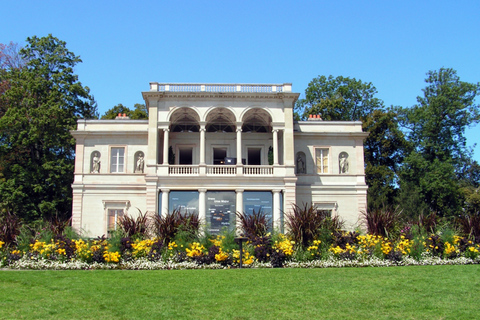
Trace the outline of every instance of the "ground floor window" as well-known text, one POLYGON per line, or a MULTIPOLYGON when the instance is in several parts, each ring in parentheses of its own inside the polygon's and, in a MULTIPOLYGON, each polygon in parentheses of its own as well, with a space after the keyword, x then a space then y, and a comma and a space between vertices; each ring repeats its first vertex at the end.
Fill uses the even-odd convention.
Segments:
POLYGON ((248 215, 254 212, 264 212, 272 227, 273 225, 273 196, 272 192, 268 191, 245 191, 243 199, 244 200, 243 205, 243 212, 248 215))
POLYGON ((124 215, 124 209, 108 209, 108 231, 117 230, 119 219, 123 217, 124 215))
POLYGON ((179 210, 183 214, 188 213, 192 214, 194 213, 198 214, 199 212, 198 206, 199 202, 199 195, 198 191, 170 191, 169 196, 169 211, 170 213, 175 210, 179 210))
POLYGON ((208 191, 206 194, 206 219, 208 226, 209 232, 213 234, 218 234, 224 229, 232 230, 235 226, 236 198, 236 193, 233 191, 208 191))

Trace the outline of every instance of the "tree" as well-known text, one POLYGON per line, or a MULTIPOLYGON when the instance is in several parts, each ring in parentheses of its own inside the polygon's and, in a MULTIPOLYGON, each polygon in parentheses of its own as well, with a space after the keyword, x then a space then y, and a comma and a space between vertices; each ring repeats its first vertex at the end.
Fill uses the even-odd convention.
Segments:
MULTIPOLYGON (((427 86, 423 89, 424 97, 417 97, 418 104, 408 109, 398 108, 399 112, 402 116, 402 123, 408 131, 408 138, 415 147, 405 159, 401 174, 401 187, 404 200, 414 187, 426 207, 441 216, 451 216, 459 211, 462 203, 461 181, 478 184, 478 164, 470 159, 472 154, 466 145, 465 128, 476 123, 480 120, 479 107, 474 101, 479 91, 480 85, 460 81, 455 70, 442 67, 439 71, 428 71, 426 80, 427 86), (465 173, 469 173, 469 177, 465 179, 465 173)), ((412 208, 405 208, 412 213, 419 207, 416 203, 412 208)))
POLYGON ((20 56, 27 63, 22 67, 3 70, 0 80, 8 82, 7 88, 0 96, 0 105, 7 107, 0 119, 0 171, 3 177, 0 183, 0 202, 3 208, 27 220, 42 218, 49 218, 55 215, 59 218, 70 218, 71 208, 75 140, 70 133, 76 126, 76 120, 80 118, 92 118, 96 116, 96 106, 88 88, 83 86, 78 80, 78 76, 73 73, 73 67, 82 61, 66 48, 66 43, 50 35, 42 38, 35 37, 27 38, 27 46, 20 50, 20 56))
POLYGON ((297 113, 303 111, 302 119, 306 119, 310 114, 320 114, 324 120, 335 121, 354 121, 361 120, 375 110, 379 109, 383 109, 383 102, 374 96, 377 92, 376 88, 370 83, 365 83, 360 80, 339 76, 335 78, 331 74, 328 78, 324 76, 320 76, 312 80, 305 91, 306 99, 300 99, 296 106, 297 113))
POLYGON ((424 97, 417 97, 418 104, 408 109, 399 110, 404 116, 403 123, 409 131, 409 138, 417 147, 417 151, 424 156, 426 160, 431 161, 437 159, 441 161, 453 160, 457 170, 465 158, 470 158, 469 151, 466 146, 465 128, 479 122, 480 118, 479 105, 474 103, 480 89, 480 84, 474 84, 460 81, 455 70, 447 68, 442 68, 438 71, 428 71, 426 81, 427 87, 423 89, 424 97))
POLYGON ((148 119, 148 110, 144 104, 138 104, 138 103, 134 105, 135 110, 132 110, 122 104, 119 104, 108 110, 105 113, 101 118, 102 119, 115 119, 118 115, 119 114, 125 114, 132 119, 140 120, 141 119, 148 119))
POLYGON ((398 175, 399 169, 407 151, 410 147, 403 133, 398 126, 397 115, 394 111, 390 111, 374 110, 372 113, 364 118, 363 130, 369 132, 369 135, 365 141, 365 165, 366 182, 369 187, 368 192, 368 208, 370 212, 384 207, 388 207, 392 208, 396 205, 395 201, 398 191, 398 184, 399 180, 398 175))
POLYGON ((373 84, 346 77, 320 76, 311 81, 305 91, 306 98, 297 103, 296 107, 297 113, 303 111, 303 119, 307 118, 309 114, 321 114, 323 121, 346 121, 359 120, 363 121, 363 130, 370 133, 364 142, 365 152, 365 164, 366 182, 369 187, 368 196, 368 204, 369 210, 379 209, 384 206, 393 206, 398 187, 398 169, 407 147, 407 143, 403 134, 398 126, 397 113, 393 111, 385 111, 382 101, 374 96, 377 92, 373 84))

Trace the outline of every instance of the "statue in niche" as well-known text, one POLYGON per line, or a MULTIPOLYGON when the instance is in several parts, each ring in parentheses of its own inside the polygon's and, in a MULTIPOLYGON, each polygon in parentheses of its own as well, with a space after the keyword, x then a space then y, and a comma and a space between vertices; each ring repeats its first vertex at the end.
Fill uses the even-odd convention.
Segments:
POLYGON ((137 161, 135 169, 135 173, 143 173, 144 171, 144 157, 143 153, 140 153, 138 158, 137 161))
POLYGON ((95 152, 92 161, 92 168, 91 172, 94 173, 99 173, 100 171, 100 164, 101 162, 99 157, 99 153, 97 152, 95 152))
POLYGON ((343 174, 348 173, 349 168, 348 155, 346 152, 342 152, 339 156, 339 170, 340 174, 343 174))
POLYGON ((306 174, 306 171, 305 160, 304 160, 302 155, 300 154, 298 154, 297 159, 297 174, 306 174))

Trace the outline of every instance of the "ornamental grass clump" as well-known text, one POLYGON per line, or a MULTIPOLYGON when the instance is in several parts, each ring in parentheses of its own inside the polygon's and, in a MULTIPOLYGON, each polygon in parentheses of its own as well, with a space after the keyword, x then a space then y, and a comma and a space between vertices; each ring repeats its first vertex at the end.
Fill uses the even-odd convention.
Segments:
POLYGON ((320 210, 313 205, 305 204, 303 208, 297 205, 293 205, 293 209, 291 213, 286 213, 286 228, 289 230, 288 235, 297 245, 303 248, 307 248, 314 240, 322 240, 322 230, 327 230, 331 233, 341 229, 344 223, 337 216, 331 217, 331 212, 324 210, 320 210))
POLYGON ((6 246, 8 246, 16 244, 17 237, 20 233, 21 224, 21 220, 15 215, 8 212, 0 218, 0 241, 6 246))
POLYGON ((367 211, 362 212, 363 220, 367 228, 368 233, 384 237, 396 237, 399 233, 401 221, 401 215, 402 211, 399 211, 398 208, 394 210, 388 209, 379 209, 367 211))
POLYGON ((457 224, 459 227, 461 235, 471 240, 475 243, 480 243, 480 213, 465 213, 459 216, 456 220, 457 224))
POLYGON ((197 238, 200 230, 200 220, 198 216, 195 212, 191 213, 184 213, 183 215, 179 209, 175 209, 173 212, 169 213, 164 216, 156 215, 153 218, 153 227, 155 235, 166 244, 174 240, 180 231, 184 232, 188 238, 197 238))
POLYGON ((123 232, 125 236, 134 239, 145 239, 148 235, 150 225, 150 221, 149 217, 147 213, 143 213, 139 210, 138 217, 134 218, 126 214, 124 216, 120 217, 117 224, 119 228, 123 232))
POLYGON ((236 212, 236 215, 240 222, 241 233, 251 241, 253 241, 258 237, 265 237, 269 231, 272 222, 267 217, 266 213, 262 210, 256 211, 254 209, 252 213, 236 212))

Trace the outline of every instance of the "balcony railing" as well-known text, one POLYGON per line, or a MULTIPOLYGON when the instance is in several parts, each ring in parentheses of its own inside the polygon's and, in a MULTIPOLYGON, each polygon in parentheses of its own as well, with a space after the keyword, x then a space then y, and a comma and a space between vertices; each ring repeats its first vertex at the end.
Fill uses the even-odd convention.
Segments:
MULTIPOLYGON (((206 165, 206 174, 210 176, 233 176, 237 175, 237 167, 234 165, 206 165)), ((169 165, 169 170, 168 168, 169 175, 192 175, 196 176, 200 175, 200 166, 196 165, 169 165)), ((255 176, 259 176, 274 175, 273 166, 262 166, 260 165, 256 166, 248 165, 243 167, 243 171, 239 171, 244 175, 255 176)))
POLYGON ((212 166, 207 166, 207 174, 210 175, 236 175, 236 167, 231 165, 226 166, 214 165, 212 166))
POLYGON ((279 84, 206 84, 196 83, 198 84, 190 83, 164 83, 152 82, 150 85, 150 91, 167 92, 227 92, 232 93, 236 92, 245 93, 272 93, 291 92, 293 86, 289 83, 279 84))
POLYGON ((271 166, 245 166, 243 169, 243 173, 246 175, 273 175, 273 167, 271 166))
POLYGON ((169 174, 172 175, 198 175, 199 173, 199 168, 198 166, 190 165, 170 165, 169 168, 169 174))

